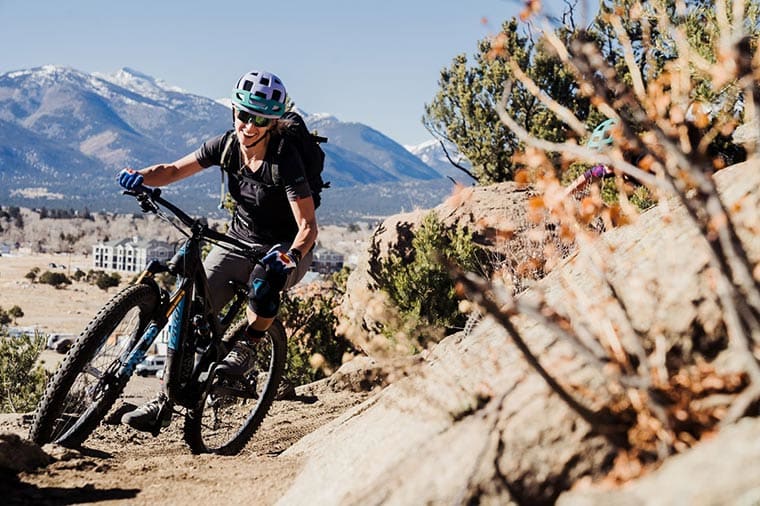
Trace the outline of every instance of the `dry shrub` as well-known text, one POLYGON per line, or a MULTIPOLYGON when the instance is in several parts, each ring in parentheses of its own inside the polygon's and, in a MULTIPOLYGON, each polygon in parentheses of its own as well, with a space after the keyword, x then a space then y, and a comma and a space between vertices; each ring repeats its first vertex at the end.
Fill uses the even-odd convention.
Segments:
MULTIPOLYGON (((612 144, 601 152, 584 147, 573 140, 557 143, 533 137, 506 112, 511 90, 517 84, 529 90, 537 88, 524 73, 515 72, 516 80, 507 83, 498 111, 502 121, 527 147, 519 160, 531 169, 518 177, 537 191, 528 201, 523 222, 484 223, 492 235, 515 247, 515 236, 524 241, 495 272, 500 281, 507 277, 509 290, 498 290, 495 282, 459 272, 458 277, 463 292, 502 324, 529 361, 565 401, 602 432, 619 434, 620 453, 609 479, 617 483, 635 477, 670 454, 690 447, 725 424, 752 413, 760 398, 760 267, 750 259, 738 228, 757 231, 756 194, 728 210, 718 194, 712 175, 725 166, 725 158, 711 150, 719 136, 730 136, 739 122, 732 108, 740 96, 745 120, 757 119, 760 100, 760 53, 742 18, 744 2, 718 2, 712 61, 692 45, 685 29, 673 20, 686 18, 685 10, 674 16, 662 1, 643 3, 626 1, 627 9, 612 9, 603 15, 624 57, 613 66, 593 36, 581 30, 565 42, 546 29, 543 40, 577 79, 579 92, 590 100, 598 114, 618 121, 612 144), (721 327, 713 330, 726 338, 713 340, 711 350, 686 347, 676 339, 657 335, 657 329, 636 330, 621 293, 626 287, 614 286, 604 258, 615 253, 598 241, 598 231, 636 222, 640 213, 635 201, 654 198, 667 207, 667 198, 673 198, 685 208, 691 223, 704 239, 715 274, 718 298, 724 316, 721 327), (576 247, 588 252, 590 273, 600 279, 610 294, 597 311, 599 325, 589 326, 551 308, 540 294, 532 302, 512 297, 555 266, 576 247), (595 395, 555 377, 523 339, 511 320, 520 314, 539 321, 567 340, 609 379, 606 395, 595 395), (556 175, 573 163, 591 164, 602 163, 615 170, 616 204, 605 203, 602 186, 585 184, 573 196, 556 175), (674 56, 654 72, 635 57, 650 58, 655 40, 669 40, 674 56), (720 373, 710 361, 727 349, 742 358, 740 370, 720 373), (639 53, 632 50, 626 23, 637 22, 644 32, 639 53), (695 100, 706 85, 712 87, 709 95, 720 98, 710 114, 695 100), (746 220, 746 206, 754 206, 755 223, 746 220), (648 193, 637 195, 629 183, 632 179, 648 193), (625 315, 624 324, 607 316, 616 312, 625 315), (593 400, 610 399, 604 406, 595 405, 593 400)), ((572 137, 585 140, 589 134, 581 120, 546 93, 536 93, 535 97, 572 129, 572 137)), ((569 290, 570 303, 584 308, 584 294, 569 290)), ((750 156, 758 138, 744 144, 750 156)), ((510 60, 509 53, 492 56, 510 60)), ((531 3, 525 16, 535 13, 531 3)), ((687 4, 678 3, 678 9, 688 9, 687 4)))

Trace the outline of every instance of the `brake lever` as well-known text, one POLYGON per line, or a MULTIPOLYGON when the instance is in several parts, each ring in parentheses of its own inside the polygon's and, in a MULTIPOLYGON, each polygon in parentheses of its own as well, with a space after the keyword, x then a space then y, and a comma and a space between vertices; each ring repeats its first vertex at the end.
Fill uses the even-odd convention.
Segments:
POLYGON ((126 189, 122 191, 122 194, 135 197, 138 202, 141 209, 145 214, 149 212, 156 213, 160 210, 154 199, 160 196, 160 189, 156 188, 151 188, 140 185, 140 186, 134 189, 126 189))
POLYGON ((129 195, 135 197, 143 213, 147 213, 151 212, 153 213, 157 213, 159 209, 156 203, 154 202, 152 193, 144 191, 124 190, 122 194, 129 195))

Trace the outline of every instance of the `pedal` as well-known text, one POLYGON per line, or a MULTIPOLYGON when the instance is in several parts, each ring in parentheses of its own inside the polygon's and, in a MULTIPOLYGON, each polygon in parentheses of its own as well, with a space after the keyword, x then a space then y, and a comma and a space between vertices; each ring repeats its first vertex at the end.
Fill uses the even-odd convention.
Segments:
POLYGON ((214 395, 221 396, 231 396, 243 398, 256 399, 259 397, 257 392, 255 380, 247 380, 243 378, 237 378, 234 382, 229 379, 231 378, 225 378, 218 381, 213 385, 211 390, 214 395))

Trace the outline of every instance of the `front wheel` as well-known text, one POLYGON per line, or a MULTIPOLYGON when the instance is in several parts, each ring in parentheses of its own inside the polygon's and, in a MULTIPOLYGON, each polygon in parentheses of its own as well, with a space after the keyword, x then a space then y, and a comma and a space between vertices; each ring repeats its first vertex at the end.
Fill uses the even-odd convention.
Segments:
MULTIPOLYGON (((256 346, 256 367, 248 376, 238 383, 233 385, 216 378, 194 409, 188 410, 185 420, 184 433, 186 443, 194 453, 213 453, 225 455, 238 454, 249 441, 262 422, 275 398, 285 367, 287 346, 285 330, 279 321, 275 320, 265 336, 256 346)), ((228 329, 228 336, 240 335, 244 330, 247 323, 245 319, 228 329)))
POLYGON ((128 287, 120 292, 103 307, 73 344, 48 384, 38 406, 30 432, 30 439, 39 444, 54 442, 68 447, 80 445, 90 434, 104 417, 124 388, 126 381, 118 379, 117 373, 121 365, 119 358, 133 347, 148 325, 158 305, 158 295, 154 287, 141 284, 128 287))

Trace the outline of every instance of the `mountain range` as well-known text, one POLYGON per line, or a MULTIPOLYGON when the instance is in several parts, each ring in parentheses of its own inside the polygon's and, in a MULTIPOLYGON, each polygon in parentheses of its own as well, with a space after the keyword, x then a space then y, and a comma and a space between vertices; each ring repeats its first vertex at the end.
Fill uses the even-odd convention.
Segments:
MULTIPOLYGON (((230 108, 223 101, 192 94, 133 69, 124 68, 113 74, 89 74, 67 67, 48 65, 40 67, 0 74, 0 202, 5 205, 135 212, 137 207, 131 199, 122 198, 114 177, 122 167, 143 167, 156 163, 172 161, 194 150, 205 140, 231 128, 230 108)), ((382 133, 361 123, 343 122, 328 114, 309 114, 301 110, 310 129, 330 139, 323 147, 326 153, 324 179, 332 184, 324 195, 319 219, 339 222, 367 216, 382 216, 414 207, 426 207, 437 204, 451 189, 451 183, 433 144, 406 148, 382 133)), ((220 171, 212 169, 172 185, 165 194, 190 213, 213 213, 220 198, 220 171)))

